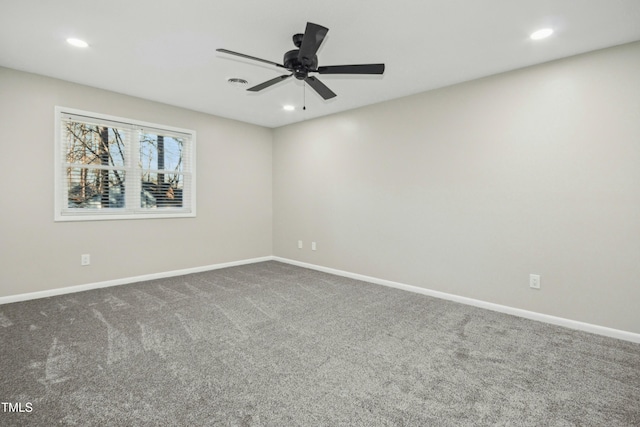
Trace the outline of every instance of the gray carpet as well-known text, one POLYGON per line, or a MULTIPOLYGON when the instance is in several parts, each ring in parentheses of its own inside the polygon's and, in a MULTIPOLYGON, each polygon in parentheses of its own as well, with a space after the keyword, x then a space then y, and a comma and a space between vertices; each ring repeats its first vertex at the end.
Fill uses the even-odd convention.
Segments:
POLYGON ((255 264, 0 306, 0 401, 31 405, 31 412, 0 412, 0 426, 96 425, 347 426, 471 426, 483 425, 552 426, 640 426, 640 345, 598 336, 271 261, 255 264))

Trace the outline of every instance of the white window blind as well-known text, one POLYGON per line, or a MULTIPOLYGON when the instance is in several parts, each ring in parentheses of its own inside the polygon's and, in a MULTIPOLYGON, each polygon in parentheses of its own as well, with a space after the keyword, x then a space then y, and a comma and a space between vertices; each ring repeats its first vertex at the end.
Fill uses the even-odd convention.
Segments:
POLYGON ((57 221, 195 216, 195 131, 187 130, 60 107, 56 107, 56 208, 55 217, 57 221))

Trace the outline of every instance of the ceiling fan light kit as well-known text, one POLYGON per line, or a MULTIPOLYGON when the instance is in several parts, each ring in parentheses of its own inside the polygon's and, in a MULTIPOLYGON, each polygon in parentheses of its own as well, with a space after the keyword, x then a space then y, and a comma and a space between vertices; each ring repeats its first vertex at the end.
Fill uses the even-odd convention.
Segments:
POLYGON ((304 34, 293 34, 293 42, 297 49, 291 50, 285 53, 282 64, 225 49, 217 49, 218 52, 229 54, 269 64, 288 70, 290 74, 282 75, 247 89, 252 92, 258 92, 289 78, 294 77, 305 82, 325 100, 333 98, 337 95, 315 76, 310 76, 309 73, 328 74, 383 74, 385 67, 383 63, 375 64, 341 65, 335 66, 318 66, 317 53, 329 29, 320 25, 308 22, 304 34))

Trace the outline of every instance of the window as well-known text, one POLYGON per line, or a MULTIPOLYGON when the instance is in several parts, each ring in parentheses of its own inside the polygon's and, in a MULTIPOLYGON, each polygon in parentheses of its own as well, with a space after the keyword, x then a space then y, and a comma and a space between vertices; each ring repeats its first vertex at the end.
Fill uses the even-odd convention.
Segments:
POLYGON ((55 221, 182 217, 195 217, 195 131, 181 129, 60 107, 56 107, 56 145, 55 184, 56 196, 55 221))

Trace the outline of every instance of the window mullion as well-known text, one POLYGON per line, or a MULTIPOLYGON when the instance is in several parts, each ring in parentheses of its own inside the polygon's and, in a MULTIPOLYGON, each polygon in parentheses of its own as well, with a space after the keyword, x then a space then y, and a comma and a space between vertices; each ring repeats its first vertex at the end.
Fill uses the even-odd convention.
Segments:
POLYGON ((140 127, 132 126, 129 136, 128 153, 126 165, 127 167, 127 209, 131 212, 140 212, 140 207, 141 180, 140 178, 141 174, 139 166, 139 149, 140 127))

